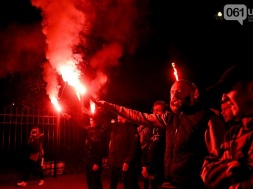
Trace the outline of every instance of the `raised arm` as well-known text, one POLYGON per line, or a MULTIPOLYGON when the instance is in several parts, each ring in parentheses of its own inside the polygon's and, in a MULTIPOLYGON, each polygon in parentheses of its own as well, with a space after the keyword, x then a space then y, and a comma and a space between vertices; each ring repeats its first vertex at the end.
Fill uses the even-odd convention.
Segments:
POLYGON ((158 127, 165 127, 166 125, 166 121, 169 115, 169 112, 167 112, 161 115, 159 115, 144 113, 134 110, 121 106, 111 103, 104 101, 96 101, 95 103, 99 106, 100 106, 109 110, 125 118, 129 121, 130 121, 139 125, 141 124, 145 125, 149 125, 153 127, 155 126, 158 127))

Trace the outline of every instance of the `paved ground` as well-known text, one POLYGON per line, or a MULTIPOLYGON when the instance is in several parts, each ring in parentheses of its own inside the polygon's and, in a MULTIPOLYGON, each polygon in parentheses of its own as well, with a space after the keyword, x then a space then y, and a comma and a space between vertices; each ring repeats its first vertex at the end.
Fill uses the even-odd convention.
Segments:
MULTIPOLYGON (((39 181, 38 177, 32 176, 28 182, 26 187, 20 187, 15 184, 18 180, 17 175, 11 175, 13 176, 7 175, 8 176, 2 175, 0 175, 0 189, 10 189, 17 188, 38 189, 87 189, 85 179, 85 173, 68 173, 70 174, 57 175, 56 177, 50 176, 46 176, 45 179, 45 183, 42 187, 37 185, 39 181)), ((108 172, 104 171, 102 176, 103 180, 103 185, 104 189, 108 189, 109 187, 109 179, 108 172)), ((122 184, 119 184, 118 189, 123 189, 123 188, 122 184)), ((140 181, 140 185, 141 189, 143 188, 143 184, 141 180, 140 181)))

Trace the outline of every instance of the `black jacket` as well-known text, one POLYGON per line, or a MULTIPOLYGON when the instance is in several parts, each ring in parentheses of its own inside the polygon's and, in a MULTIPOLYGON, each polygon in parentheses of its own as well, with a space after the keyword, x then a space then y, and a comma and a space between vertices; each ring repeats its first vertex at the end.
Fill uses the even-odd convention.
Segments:
POLYGON ((249 189, 253 188, 253 124, 251 123, 246 126, 241 125, 243 124, 232 126, 226 133, 218 155, 212 154, 205 159, 201 173, 202 178, 208 188, 216 189, 239 188, 245 189, 249 189))
POLYGON ((111 125, 111 135, 109 149, 109 161, 110 165, 120 168, 122 168, 124 162, 130 165, 133 165, 139 162, 140 162, 141 154, 141 149, 139 136, 137 130, 136 125, 133 124, 128 122, 122 123, 121 122, 111 125))
POLYGON ((85 143, 85 148, 84 155, 86 164, 91 167, 95 164, 100 165, 101 167, 103 155, 104 149, 105 140, 105 136, 106 134, 103 129, 102 126, 99 125, 95 127, 90 127, 87 129, 87 133, 85 143))
POLYGON ((175 185, 185 187, 190 187, 195 189, 199 188, 203 188, 203 183, 200 176, 200 172, 204 159, 207 154, 212 152, 215 153, 221 144, 225 130, 225 126, 223 121, 212 110, 198 106, 192 107, 182 113, 176 114, 172 112, 167 112, 161 115, 162 116, 144 113, 106 102, 105 101, 105 106, 115 112, 119 115, 137 124, 149 125, 152 127, 161 127, 166 129, 166 147, 164 160, 165 172, 165 176, 168 181, 175 185))
POLYGON ((165 142, 165 129, 156 127, 157 128, 150 128, 151 131, 149 133, 149 139, 145 148, 142 149, 142 167, 147 167, 148 171, 149 174, 154 176, 157 175, 163 175, 164 163, 165 142))

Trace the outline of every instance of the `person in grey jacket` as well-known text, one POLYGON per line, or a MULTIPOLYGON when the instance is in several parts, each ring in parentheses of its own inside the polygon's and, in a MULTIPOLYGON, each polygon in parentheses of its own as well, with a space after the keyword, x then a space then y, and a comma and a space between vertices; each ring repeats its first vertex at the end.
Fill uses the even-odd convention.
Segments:
POLYGON ((204 184, 200 176, 200 172, 204 159, 208 153, 216 153, 222 141, 225 130, 225 125, 218 115, 217 115, 208 107, 204 105, 199 101, 200 97, 200 93, 196 85, 186 80, 181 79, 175 82, 172 86, 170 92, 170 107, 172 111, 160 115, 156 114, 150 114, 141 112, 100 100, 94 100, 97 105, 106 108, 131 121, 138 124, 149 125, 152 127, 161 127, 166 129, 166 143, 164 161, 164 171, 165 181, 162 187, 165 188, 175 188, 200 189, 205 188, 204 184))

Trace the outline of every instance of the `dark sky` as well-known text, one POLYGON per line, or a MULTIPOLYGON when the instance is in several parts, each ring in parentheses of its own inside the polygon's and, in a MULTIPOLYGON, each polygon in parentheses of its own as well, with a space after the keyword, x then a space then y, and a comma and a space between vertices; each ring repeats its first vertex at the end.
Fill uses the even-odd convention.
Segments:
MULTIPOLYGON (((252 64, 252 46, 253 22, 244 19, 244 25, 240 25, 237 21, 231 21, 219 19, 215 16, 218 11, 223 11, 224 5, 231 1, 194 1, 180 1, 152 0, 146 1, 142 0, 138 5, 138 29, 134 30, 128 30, 136 32, 135 39, 136 44, 131 46, 124 41, 124 47, 133 50, 129 50, 123 53, 116 68, 110 69, 108 94, 104 97, 110 101, 142 110, 147 110, 156 99, 168 100, 170 87, 175 80, 171 63, 175 62, 179 74, 179 78, 184 78, 196 83, 202 90, 217 81, 224 70, 235 63, 245 63, 252 64)), ((1 78, 2 103, 13 101, 23 102, 19 99, 30 97, 32 98, 36 95, 45 95, 45 83, 36 80, 39 76, 40 68, 34 67, 26 60, 43 60, 44 44, 45 39, 40 32, 33 30, 28 26, 40 27, 41 15, 37 8, 32 7, 29 0, 3 0, 0 5, 1 49, 0 57, 2 57, 0 74, 1 78), (32 49, 28 55, 19 49, 32 49), (26 40, 37 39, 27 45, 26 40), (18 58, 14 58, 15 54, 19 54, 18 58), (22 30, 21 36, 17 31, 22 30), (14 68, 6 69, 14 65, 14 68), (28 87, 27 91, 22 89, 28 87), (25 79, 24 83, 21 79, 25 79)), ((109 38, 101 35, 98 31, 94 29, 93 39, 99 47, 99 41, 107 42, 109 38)), ((113 16, 117 17, 117 9, 110 13, 113 16)), ((244 3, 248 8, 253 8, 246 0, 244 3)), ((66 92, 66 88, 62 87, 61 95, 66 92)), ((101 24, 97 23, 96 27, 101 29, 101 24)), ((107 1, 111 3, 116 1, 107 1)))

